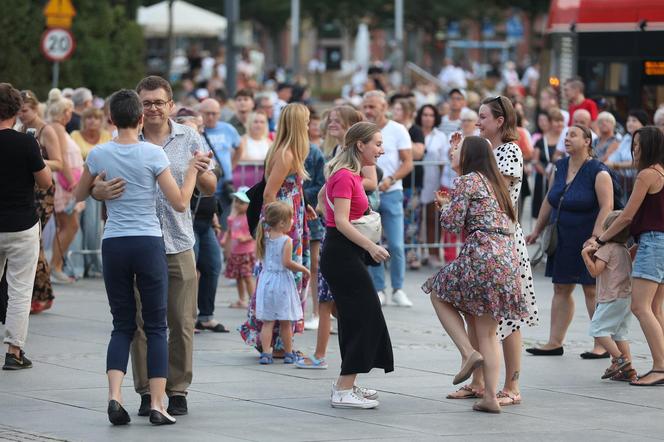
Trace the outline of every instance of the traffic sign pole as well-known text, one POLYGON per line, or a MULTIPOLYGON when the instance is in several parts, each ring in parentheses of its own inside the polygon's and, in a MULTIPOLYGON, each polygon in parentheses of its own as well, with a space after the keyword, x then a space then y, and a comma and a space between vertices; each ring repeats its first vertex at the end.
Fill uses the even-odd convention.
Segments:
POLYGON ((52 74, 52 88, 56 88, 58 87, 59 79, 59 62, 55 62, 53 63, 52 74))

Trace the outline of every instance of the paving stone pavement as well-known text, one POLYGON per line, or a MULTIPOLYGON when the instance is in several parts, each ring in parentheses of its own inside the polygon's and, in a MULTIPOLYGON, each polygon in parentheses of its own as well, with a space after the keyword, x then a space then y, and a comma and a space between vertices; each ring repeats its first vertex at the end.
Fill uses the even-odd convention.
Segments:
MULTIPOLYGON (((384 307, 394 347, 396 371, 387 375, 376 370, 359 378, 361 384, 379 389, 381 405, 377 410, 340 410, 329 407, 330 388, 339 368, 339 351, 335 335, 330 341, 329 370, 301 370, 278 362, 270 366, 258 366, 256 352, 243 344, 236 330, 229 334, 203 333, 195 337, 194 380, 188 396, 190 415, 179 417, 176 426, 153 428, 146 419, 136 416, 139 398, 133 391, 130 371, 123 387, 124 401, 133 418, 127 427, 111 427, 106 416, 105 353, 112 323, 101 279, 82 280, 71 286, 58 286, 53 310, 31 317, 27 353, 35 365, 29 371, 0 373, 0 440, 159 441, 333 441, 337 440, 426 441, 440 440, 545 441, 569 440, 598 441, 614 440, 629 441, 664 440, 664 388, 636 388, 624 383, 599 380, 609 361, 583 361, 578 355, 592 346, 587 334, 588 320, 580 289, 575 294, 577 309, 562 357, 523 357, 521 406, 505 407, 502 415, 487 415, 471 411, 472 400, 447 400, 444 395, 453 390, 451 380, 459 366, 459 355, 437 321, 428 299, 418 287, 433 270, 408 271, 405 288, 415 303, 413 308, 384 307)), ((524 330, 525 346, 547 338, 552 287, 539 268, 535 272, 541 325, 524 330)), ((233 329, 243 321, 246 312, 227 308, 235 296, 235 288, 221 281, 217 299, 217 318, 233 329)), ((636 321, 632 321, 632 333, 635 367, 642 373, 650 368, 646 343, 636 321)), ((314 350, 316 332, 308 331, 296 338, 296 347, 306 352, 314 350)))

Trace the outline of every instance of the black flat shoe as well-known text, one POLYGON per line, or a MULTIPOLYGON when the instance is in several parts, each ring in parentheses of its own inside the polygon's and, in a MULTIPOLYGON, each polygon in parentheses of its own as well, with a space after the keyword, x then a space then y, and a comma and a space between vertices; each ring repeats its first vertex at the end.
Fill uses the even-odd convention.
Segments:
POLYGON ((527 348, 525 351, 535 356, 559 356, 563 355, 564 351, 563 346, 551 349, 543 349, 532 347, 534 348, 527 348))
POLYGON ((154 425, 171 425, 176 423, 176 418, 170 418, 160 412, 156 410, 152 409, 150 412, 149 418, 150 422, 154 425))
POLYGON ((108 417, 110 422, 114 425, 124 425, 128 424, 131 420, 129 415, 119 402, 115 400, 110 400, 108 404, 108 417))
POLYGON ((142 395, 141 396, 141 403, 138 412, 138 416, 146 417, 149 416, 150 412, 151 402, 151 395, 149 394, 144 394, 142 395))
POLYGON ((195 325, 195 329, 202 330, 207 330, 218 333, 229 333, 229 331, 223 324, 219 323, 214 326, 208 326, 204 325, 201 321, 197 321, 195 325))
POLYGON ((585 352, 579 355, 583 359, 605 359, 610 358, 610 354, 607 352, 600 354, 595 353, 591 352, 585 352))

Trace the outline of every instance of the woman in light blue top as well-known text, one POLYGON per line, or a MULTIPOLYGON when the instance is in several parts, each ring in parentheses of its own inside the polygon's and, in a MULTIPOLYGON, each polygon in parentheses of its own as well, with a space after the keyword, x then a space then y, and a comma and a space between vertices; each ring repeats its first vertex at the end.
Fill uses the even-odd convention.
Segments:
POLYGON ((113 320, 113 330, 107 353, 107 373, 109 385, 109 397, 108 414, 110 422, 116 426, 130 423, 130 417, 122 406, 121 387, 127 367, 130 345, 136 329, 136 302, 134 296, 134 281, 139 291, 148 344, 147 362, 151 399, 150 422, 156 425, 175 423, 175 419, 168 415, 163 405, 168 367, 168 356, 166 315, 167 295, 167 266, 162 231, 156 213, 157 184, 176 211, 182 212, 186 210, 196 182, 197 171, 192 160, 181 190, 170 171, 168 158, 161 147, 145 142, 140 142, 138 136, 143 118, 143 108, 137 94, 130 90, 119 90, 110 99, 111 119, 118 128, 118 136, 112 141, 95 147, 89 154, 76 194, 78 201, 86 200, 95 177, 103 173, 109 179, 121 176, 126 182, 125 192, 117 199, 106 201, 108 214, 102 242, 103 275, 113 320))

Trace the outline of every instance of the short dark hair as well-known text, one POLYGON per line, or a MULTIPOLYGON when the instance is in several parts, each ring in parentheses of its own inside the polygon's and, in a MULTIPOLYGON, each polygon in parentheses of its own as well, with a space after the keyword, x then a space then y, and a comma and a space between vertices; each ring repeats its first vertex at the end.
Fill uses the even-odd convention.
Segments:
POLYGON ((415 120, 415 124, 420 127, 422 127, 422 117, 424 109, 431 109, 434 114, 434 127, 440 126, 442 118, 439 111, 434 105, 430 104, 423 104, 418 111, 415 120))
POLYGON ((20 92, 9 83, 0 83, 0 120, 7 120, 16 116, 21 108, 23 103, 20 92))
POLYGON ((144 90, 153 91, 161 88, 167 93, 168 100, 172 100, 173 96, 172 88, 169 82, 163 78, 155 75, 146 77, 139 82, 136 87, 136 93, 140 94, 140 92, 144 90))
POLYGON ((278 92, 284 89, 289 89, 287 88, 293 89, 293 87, 291 84, 287 83, 279 83, 276 88, 277 93, 278 92))
POLYGON ((112 122, 120 129, 131 128, 136 128, 143 113, 143 106, 138 95, 135 91, 127 89, 121 89, 112 94, 109 100, 110 113, 112 122))
POLYGON ((250 98, 254 101, 254 96, 253 91, 247 88, 244 88, 239 90, 235 93, 234 98, 236 99, 240 97, 246 97, 250 98))

